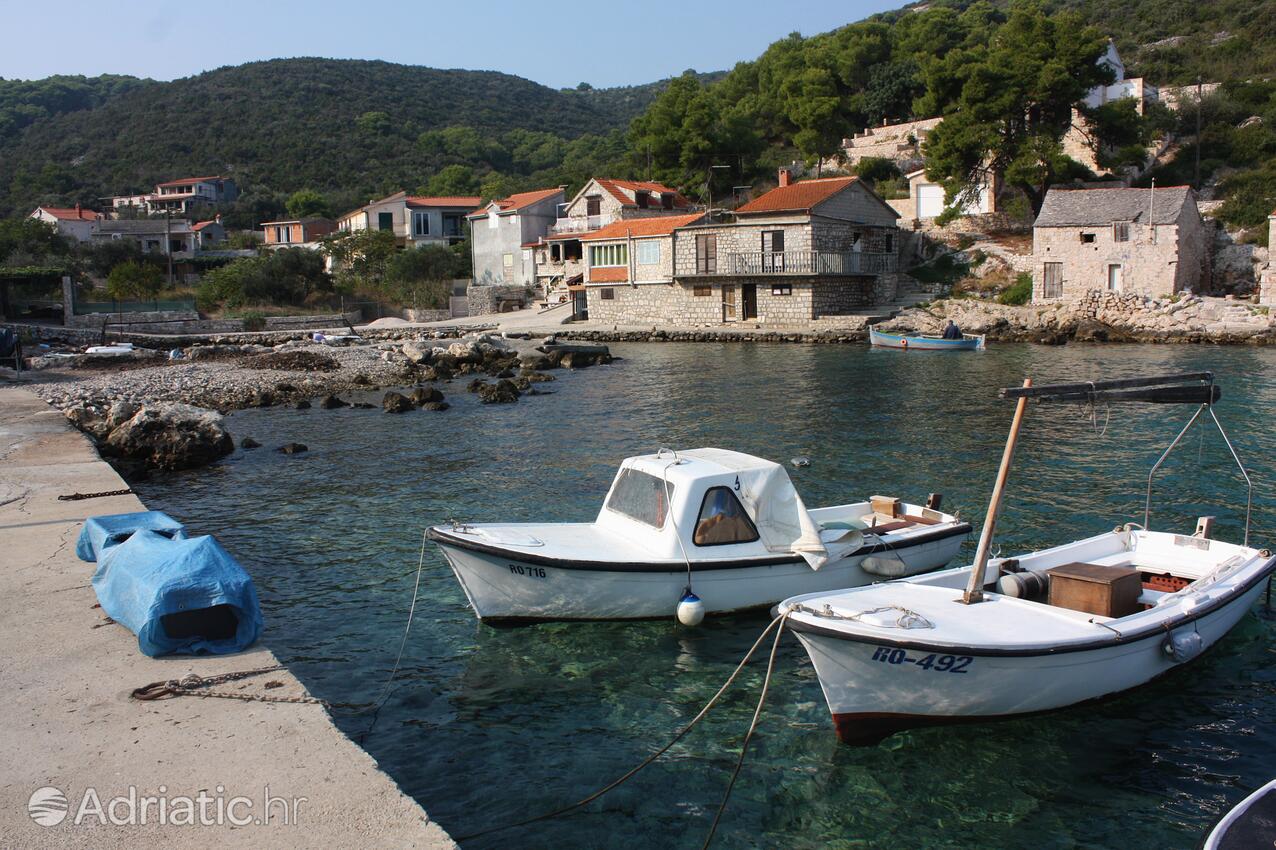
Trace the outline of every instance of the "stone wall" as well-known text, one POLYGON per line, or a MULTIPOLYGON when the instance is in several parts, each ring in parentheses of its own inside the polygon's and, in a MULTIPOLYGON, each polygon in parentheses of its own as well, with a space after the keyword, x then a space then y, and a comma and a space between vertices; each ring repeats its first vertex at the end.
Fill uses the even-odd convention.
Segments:
POLYGON ((473 285, 467 291, 467 299, 468 315, 472 316, 491 315, 525 307, 529 301, 527 290, 520 286, 489 286, 473 285))
MULTIPOLYGON (((138 333, 173 334, 234 333, 245 331, 244 319, 223 319, 219 320, 201 319, 195 311, 160 311, 156 312, 93 313, 75 316, 69 327, 80 328, 100 333, 104 325, 110 330, 138 333)), ((265 317, 263 331, 276 331, 335 328, 362 322, 362 311, 356 310, 341 314, 265 317)))
POLYGON ((1262 275, 1260 289, 1260 303, 1267 306, 1276 306, 1276 213, 1268 218, 1269 225, 1268 254, 1269 258, 1267 266, 1262 275))
POLYGON ((1039 227, 1034 229, 1033 301, 1046 301, 1044 290, 1044 263, 1062 263, 1062 300, 1074 299, 1093 289, 1108 289, 1108 267, 1114 263, 1122 266, 1120 292, 1159 299, 1188 288, 1198 291, 1202 282, 1201 270, 1204 263, 1204 235, 1197 219, 1197 227, 1185 233, 1181 224, 1148 226, 1130 222, 1128 242, 1116 242, 1112 224, 1071 227, 1039 227), (1083 241, 1083 237, 1092 237, 1092 241, 1083 241))
POLYGON ((451 309, 421 309, 405 308, 403 312, 405 321, 416 323, 427 323, 432 322, 445 321, 453 317, 451 309))

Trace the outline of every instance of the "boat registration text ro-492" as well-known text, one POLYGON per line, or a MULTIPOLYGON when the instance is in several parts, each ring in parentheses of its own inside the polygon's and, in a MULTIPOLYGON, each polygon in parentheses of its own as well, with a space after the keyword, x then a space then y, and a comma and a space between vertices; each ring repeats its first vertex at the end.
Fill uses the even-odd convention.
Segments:
POLYGON ((871 660, 894 665, 913 664, 919 669, 941 672, 966 673, 973 660, 972 656, 941 655, 933 653, 917 657, 910 656, 903 648, 876 647, 871 660))

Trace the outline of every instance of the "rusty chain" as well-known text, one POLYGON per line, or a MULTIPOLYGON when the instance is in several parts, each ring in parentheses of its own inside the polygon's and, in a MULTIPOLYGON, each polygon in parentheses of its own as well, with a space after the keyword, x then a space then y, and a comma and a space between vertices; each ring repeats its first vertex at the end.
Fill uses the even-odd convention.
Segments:
POLYGON ((58 501, 73 501, 103 497, 129 495, 135 492, 131 489, 123 489, 119 490, 92 493, 82 493, 64 494, 57 497, 58 501))
POLYGON ((203 689, 216 685, 239 680, 253 676, 287 669, 282 664, 206 677, 191 673, 180 679, 161 680, 133 690, 130 698, 143 701, 152 701, 184 696, 194 696, 204 698, 219 698, 276 703, 313 704, 331 707, 326 700, 308 696, 285 697, 262 694, 238 693, 203 689))

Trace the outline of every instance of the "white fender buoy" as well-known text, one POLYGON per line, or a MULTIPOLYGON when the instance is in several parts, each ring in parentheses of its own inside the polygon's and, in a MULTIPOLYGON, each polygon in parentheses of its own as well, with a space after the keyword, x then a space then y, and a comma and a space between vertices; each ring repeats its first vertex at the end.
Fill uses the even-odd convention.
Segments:
POLYGON ((1203 643, 1200 634, 1194 630, 1189 632, 1181 632, 1168 636, 1162 645, 1165 653, 1177 663, 1183 663, 1194 658, 1203 651, 1203 643))
POLYGON ((701 599, 688 589, 677 605, 676 614, 678 621, 682 624, 688 626, 697 626, 703 621, 705 614, 705 606, 701 599))

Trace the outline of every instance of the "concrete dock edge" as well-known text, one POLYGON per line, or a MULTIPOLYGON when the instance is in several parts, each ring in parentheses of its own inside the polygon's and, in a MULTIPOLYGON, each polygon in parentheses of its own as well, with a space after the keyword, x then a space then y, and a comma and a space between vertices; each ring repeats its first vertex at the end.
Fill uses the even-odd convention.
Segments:
MULTIPOLYGON (((0 715, 0 844, 24 847, 130 847, 153 841, 174 847, 379 846, 430 848, 456 847, 450 838, 364 751, 337 729, 322 706, 184 697, 153 702, 130 700, 132 688, 193 673, 205 676, 278 664, 270 650, 269 619, 263 640, 246 653, 225 657, 146 658, 129 630, 105 620, 89 582, 94 566, 75 557, 75 541, 86 516, 145 510, 135 495, 58 502, 58 494, 120 490, 128 487, 62 415, 22 388, 0 386, 0 678, 5 690, 0 715), (174 815, 186 799, 202 794, 211 799, 190 826, 174 815), (158 802, 149 806, 144 824, 141 797, 164 797, 169 808, 162 818, 158 802), (66 798, 66 815, 58 821, 58 791, 66 798), (31 812, 34 794, 37 814, 52 825, 40 825, 31 812), (74 821, 87 800, 89 811, 78 825, 74 821), (101 803, 104 818, 92 812, 94 798, 101 803)), ((305 688, 286 670, 222 687, 260 694, 266 681, 280 682, 270 695, 305 696, 305 688)))

